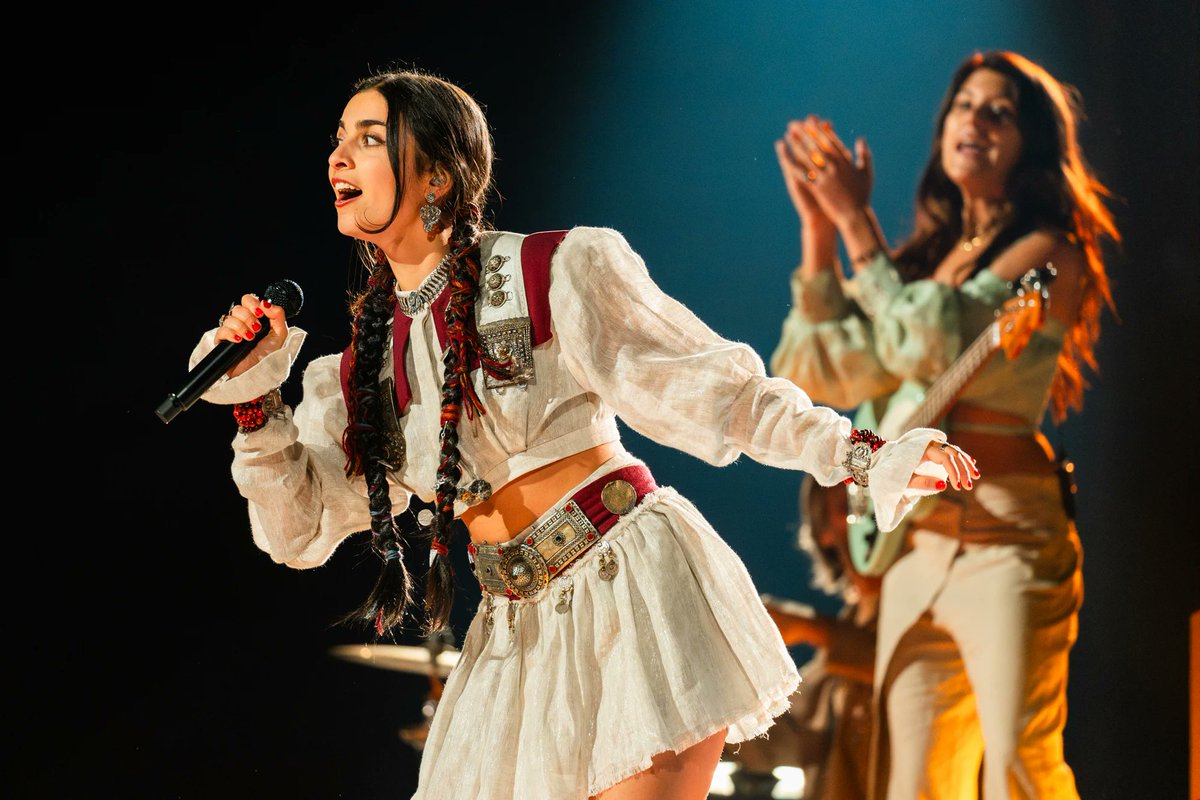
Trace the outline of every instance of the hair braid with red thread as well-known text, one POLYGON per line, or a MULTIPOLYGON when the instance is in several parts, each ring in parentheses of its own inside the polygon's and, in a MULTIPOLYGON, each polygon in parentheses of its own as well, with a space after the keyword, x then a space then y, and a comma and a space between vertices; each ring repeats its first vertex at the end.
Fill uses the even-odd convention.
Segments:
POLYGON ((381 403, 395 401, 382 393, 379 380, 395 310, 394 275, 380 252, 376 251, 375 267, 365 292, 353 302, 352 361, 348 402, 348 424, 343 435, 343 449, 347 454, 346 475, 363 474, 367 485, 372 549, 382 561, 380 574, 368 598, 356 609, 344 617, 343 621, 368 622, 379 636, 401 621, 411 601, 412 580, 404 563, 400 531, 393 516, 384 453, 384 419, 381 403))
MULTIPOLYGON (((508 377, 506 366, 481 355, 474 320, 479 270, 479 241, 484 224, 481 206, 492 185, 493 142, 483 110, 468 93, 444 79, 417 71, 382 69, 354 83, 353 92, 378 91, 388 103, 386 152, 396 179, 395 202, 391 215, 376 226, 360 228, 366 234, 381 234, 397 219, 411 167, 415 176, 436 170, 451 180, 446 194, 438 203, 450 225, 451 290, 454 340, 446 357, 441 452, 436 500, 442 511, 433 522, 428 608, 433 610, 430 629, 445 626, 454 590, 447 557, 458 478, 457 427, 464 405, 469 419, 484 411, 470 381, 470 369, 477 362, 491 374, 508 377)), ((368 288, 350 304, 355 326, 347 400, 348 424, 343 436, 347 476, 364 474, 368 485, 373 549, 384 559, 381 575, 368 600, 342 621, 371 623, 378 637, 402 622, 410 601, 411 582, 403 568, 400 540, 420 528, 392 520, 381 414, 382 402, 378 386, 387 336, 394 314, 394 279, 386 259, 371 240, 359 237, 357 244, 362 261, 373 276, 368 288)))
POLYGON ((497 362, 481 351, 475 317, 475 306, 479 293, 480 265, 479 261, 480 209, 472 203, 464 213, 457 216, 451 236, 451 246, 455 253, 448 288, 450 294, 445 316, 448 344, 443 360, 445 378, 442 389, 440 456, 436 482, 436 499, 425 601, 427 634, 442 629, 448 624, 453 598, 453 571, 448 558, 448 548, 453 537, 454 507, 461 474, 458 446, 458 426, 464 410, 468 419, 486 413, 471 379, 471 366, 477 359, 482 369, 496 377, 509 378, 511 361, 497 362))

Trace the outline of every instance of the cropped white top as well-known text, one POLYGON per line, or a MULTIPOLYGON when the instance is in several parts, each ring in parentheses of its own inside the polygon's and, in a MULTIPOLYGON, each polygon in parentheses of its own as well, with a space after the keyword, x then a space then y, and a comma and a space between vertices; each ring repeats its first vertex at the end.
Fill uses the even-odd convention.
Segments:
MULTIPOLYGON (((527 296, 521 261, 522 233, 492 232, 481 242, 481 262, 486 266, 476 319, 484 348, 510 353, 523 368, 519 382, 501 387, 477 368, 471 377, 487 413, 459 422, 462 484, 483 478, 496 490, 531 470, 602 443, 619 441, 618 416, 639 434, 720 467, 744 455, 767 465, 810 472, 824 486, 847 478, 842 466, 852 422, 829 408, 819 407, 789 379, 767 377, 762 359, 748 345, 724 339, 653 283, 645 264, 617 231, 579 226, 566 233, 550 260, 548 295, 550 334, 544 342, 528 345, 530 306, 540 299, 527 296)), ((370 528, 364 478, 346 478, 341 441, 347 419, 340 375, 341 353, 314 358, 303 373, 303 398, 293 413, 287 406, 262 429, 234 437, 232 475, 247 501, 255 543, 276 561, 300 568, 322 565, 346 536, 370 528)), ((410 397, 398 416, 407 456, 388 477, 395 513, 404 510, 413 494, 428 502, 435 497, 443 351, 429 306, 412 317, 403 360, 410 397)), ((930 440, 945 441, 939 431, 919 428, 880 449, 869 474, 880 528, 891 529, 922 493, 905 488, 930 440)), ((223 378, 203 396, 208 402, 228 404, 251 400, 286 381, 306 334, 292 326, 282 348, 234 379, 223 378)), ((193 366, 215 345, 215 330, 207 332, 191 356, 193 366)), ((381 379, 393 377, 389 355, 381 379)))

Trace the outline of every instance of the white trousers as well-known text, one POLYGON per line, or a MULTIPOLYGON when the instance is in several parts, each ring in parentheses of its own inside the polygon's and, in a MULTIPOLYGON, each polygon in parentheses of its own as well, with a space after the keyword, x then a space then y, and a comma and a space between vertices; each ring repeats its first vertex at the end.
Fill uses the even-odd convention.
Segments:
POLYGON ((885 575, 881 600, 876 678, 877 706, 881 713, 876 751, 875 796, 893 800, 961 800, 981 795, 986 800, 1010 798, 1078 798, 1073 773, 1064 760, 1062 735, 1065 719, 1069 651, 1076 638, 1078 610, 1082 599, 1081 556, 1078 536, 1063 512, 1056 477, 1018 475, 978 482, 973 493, 942 502, 912 536, 912 548, 885 575))

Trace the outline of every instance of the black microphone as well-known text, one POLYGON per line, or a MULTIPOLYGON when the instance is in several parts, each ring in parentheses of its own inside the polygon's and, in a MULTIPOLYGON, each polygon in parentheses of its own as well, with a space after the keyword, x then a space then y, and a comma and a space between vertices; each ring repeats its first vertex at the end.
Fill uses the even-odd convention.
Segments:
MULTIPOLYGON (((167 424, 182 412, 188 409, 223 375, 250 353, 257 341, 244 339, 238 342, 222 341, 191 370, 185 383, 179 390, 168 395, 156 410, 156 415, 167 424)), ((294 281, 284 279, 271 283, 261 298, 282 309, 289 320, 299 312, 303 304, 303 291, 294 281)))

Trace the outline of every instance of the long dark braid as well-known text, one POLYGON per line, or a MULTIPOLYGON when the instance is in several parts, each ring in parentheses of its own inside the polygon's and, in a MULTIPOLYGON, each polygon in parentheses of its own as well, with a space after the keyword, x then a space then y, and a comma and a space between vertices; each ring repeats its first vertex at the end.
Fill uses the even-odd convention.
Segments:
MULTIPOLYGON (((469 419, 484 412, 469 375, 476 361, 492 375, 507 376, 506 366, 480 353, 474 306, 479 290, 479 241, 484 224, 481 205, 491 187, 492 143, 486 120, 478 104, 462 89, 434 76, 410 70, 383 71, 356 82, 354 92, 377 91, 388 101, 387 138, 388 156, 397 178, 396 201, 391 217, 376 228, 362 227, 365 234, 381 233, 395 220, 405 189, 408 148, 418 174, 438 169, 450 178, 450 189, 439 202, 449 233, 451 258, 447 320, 450 345, 444 359, 440 453, 426 601, 428 631, 445 628, 453 598, 453 575, 447 554, 454 527, 454 503, 459 479, 458 424, 464 408, 469 419)), ((411 596, 411 581, 404 567, 401 540, 403 532, 391 517, 380 403, 393 401, 379 394, 379 377, 386 338, 395 310, 394 281, 386 256, 361 239, 358 251, 372 275, 368 288, 350 305, 354 321, 347 427, 343 436, 347 475, 363 474, 368 484, 373 548, 383 561, 380 577, 367 600, 344 620, 372 624, 378 636, 402 622, 411 596)))
POLYGON ((435 515, 431 545, 431 562, 426 589, 427 633, 446 627, 453 601, 453 571, 447 556, 454 531, 454 506, 461 477, 458 426, 464 409, 468 419, 485 412, 471 379, 471 365, 478 359, 482 369, 497 377, 509 377, 510 362, 497 362, 480 350, 475 317, 475 306, 479 291, 480 262, 479 257, 480 211, 473 203, 456 219, 451 238, 454 260, 448 289, 450 293, 445 315, 448 343, 443 359, 444 373, 440 424, 440 459, 437 474, 435 515))
POLYGON ((394 276, 380 253, 366 290, 353 301, 351 307, 354 320, 351 348, 352 358, 348 397, 348 424, 343 435, 343 449, 347 454, 346 475, 363 474, 367 485, 371 529, 371 548, 382 560, 381 571, 374 588, 364 603, 345 617, 342 621, 369 622, 379 635, 401 621, 411 600, 412 580, 404 564, 401 534, 393 515, 385 460, 383 403, 395 401, 382 393, 379 379, 395 309, 394 276))

